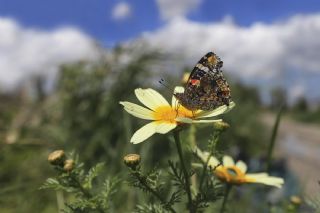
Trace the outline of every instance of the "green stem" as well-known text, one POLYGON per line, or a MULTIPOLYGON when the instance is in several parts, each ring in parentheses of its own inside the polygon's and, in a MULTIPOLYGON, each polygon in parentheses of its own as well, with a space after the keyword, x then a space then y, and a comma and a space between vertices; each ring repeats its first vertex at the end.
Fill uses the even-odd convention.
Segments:
POLYGON ((212 154, 210 153, 206 161, 204 166, 203 167, 203 168, 200 180, 199 187, 200 192, 202 188, 202 187, 205 177, 205 176, 207 169, 209 160, 212 154))
POLYGON ((220 211, 220 213, 224 213, 226 206, 227 200, 231 190, 232 186, 231 184, 226 184, 226 189, 222 204, 220 211))
MULTIPOLYGON (((77 186, 82 193, 86 199, 91 199, 92 197, 91 193, 85 189, 77 178, 78 177, 71 176, 72 180, 77 184, 77 186)), ((99 211, 97 212, 104 213, 104 210, 100 207, 100 204, 99 204, 97 209, 99 211)))
POLYGON ((58 213, 64 212, 63 211, 64 207, 65 208, 64 203, 64 199, 63 192, 61 190, 57 190, 59 191, 56 191, 57 203, 58 209, 58 213))
POLYGON ((266 170, 269 171, 271 166, 272 156, 275 144, 277 134, 279 125, 281 118, 282 113, 284 108, 282 104, 278 113, 272 130, 272 133, 268 149, 267 156, 266 170))
POLYGON ((217 142, 218 142, 219 134, 217 133, 218 134, 214 134, 213 139, 209 144, 209 148, 210 152, 207 158, 203 168, 200 180, 199 188, 201 191, 203 183, 205 178, 205 176, 207 169, 210 158, 213 154, 215 150, 217 142))
POLYGON ((92 198, 92 195, 85 189, 84 188, 80 182, 77 178, 77 177, 72 175, 71 177, 74 183, 76 183, 76 185, 81 192, 85 198, 89 199, 92 198))
POLYGON ((179 132, 177 131, 173 131, 175 142, 178 152, 181 165, 182 170, 184 174, 185 180, 185 189, 187 194, 188 200, 188 206, 189 210, 191 213, 195 212, 192 206, 192 199, 190 187, 190 182, 188 173, 185 166, 185 162, 183 156, 181 145, 179 132))
MULTIPOLYGON (((159 199, 159 200, 162 204, 166 204, 166 201, 162 198, 160 194, 149 186, 146 181, 145 177, 141 176, 139 172, 138 171, 134 171, 133 174, 145 188, 157 198, 159 199)), ((172 213, 176 213, 176 211, 170 206, 168 206, 168 208, 172 213)))
MULTIPOLYGON (((195 125, 191 125, 189 128, 189 134, 188 136, 189 142, 192 148, 192 150, 195 150, 196 146, 197 148, 196 139, 196 129, 195 125)), ((198 194, 197 187, 197 176, 195 173, 191 178, 191 193, 196 194, 198 194)))

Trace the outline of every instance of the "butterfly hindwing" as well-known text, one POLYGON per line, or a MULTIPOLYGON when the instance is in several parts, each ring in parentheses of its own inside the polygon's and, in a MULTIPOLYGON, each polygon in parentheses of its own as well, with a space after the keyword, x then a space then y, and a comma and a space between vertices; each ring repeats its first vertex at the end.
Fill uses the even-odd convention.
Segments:
POLYGON ((211 110, 222 105, 228 105, 231 99, 230 89, 228 84, 222 73, 221 68, 223 63, 218 56, 213 53, 214 52, 210 52, 203 56, 193 69, 186 84, 184 93, 176 93, 175 95, 182 105, 187 108, 191 110, 211 110))

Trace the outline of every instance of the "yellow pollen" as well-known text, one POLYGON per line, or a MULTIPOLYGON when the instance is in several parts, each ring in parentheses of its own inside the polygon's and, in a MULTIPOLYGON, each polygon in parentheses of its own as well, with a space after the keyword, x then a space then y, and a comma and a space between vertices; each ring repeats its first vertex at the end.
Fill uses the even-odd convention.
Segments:
POLYGON ((234 184, 241 184, 249 181, 246 180, 246 176, 238 167, 234 166, 224 167, 226 166, 218 166, 214 172, 218 178, 222 181, 234 184))
POLYGON ((192 118, 193 116, 193 112, 181 106, 177 109, 175 109, 170 106, 161 106, 155 109, 153 114, 154 120, 162 122, 174 123, 178 123, 174 120, 178 117, 183 117, 192 118))

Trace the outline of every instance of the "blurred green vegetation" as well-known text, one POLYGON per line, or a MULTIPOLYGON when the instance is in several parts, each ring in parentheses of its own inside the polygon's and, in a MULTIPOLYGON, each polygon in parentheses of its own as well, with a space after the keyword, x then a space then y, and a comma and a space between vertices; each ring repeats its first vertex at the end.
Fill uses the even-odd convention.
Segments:
MULTIPOLYGON (((0 162, 0 181, 1 185, 0 194, 0 212, 8 213, 19 212, 57 212, 56 192, 48 190, 38 190, 44 181, 54 173, 47 162, 47 154, 56 149, 63 149, 67 151, 75 151, 88 168, 100 162, 105 162, 105 176, 117 176, 125 180, 128 173, 123 164, 123 156, 128 153, 136 152, 142 156, 142 164, 147 168, 152 168, 155 164, 159 168, 166 166, 169 159, 177 159, 176 152, 174 145, 167 135, 158 135, 139 145, 133 145, 129 143, 130 138, 135 130, 142 126, 145 122, 130 116, 119 106, 119 101, 126 100, 138 103, 134 95, 134 89, 140 87, 155 87, 169 99, 171 95, 168 89, 153 83, 158 81, 164 75, 157 73, 151 72, 153 66, 161 60, 162 56, 154 52, 136 55, 131 53, 132 56, 129 61, 123 59, 127 51, 117 47, 110 56, 95 63, 82 62, 62 66, 54 89, 48 93, 43 90, 45 84, 39 77, 28 91, 23 87, 10 94, 4 94, 0 96, 1 149, 0 162)), ((232 111, 222 118, 232 126, 222 136, 219 147, 244 160, 248 160, 249 156, 253 157, 266 156, 265 152, 269 138, 269 134, 259 119, 261 107, 257 88, 248 87, 238 83, 231 83, 232 95, 237 105, 232 111)), ((112 212, 129 212, 133 210, 136 204, 142 204, 146 197, 141 193, 130 188, 125 183, 119 187, 111 209, 112 212)), ((210 125, 196 126, 197 136, 195 140, 201 146, 206 146, 208 138, 213 129, 210 125)), ((187 135, 188 129, 183 132, 187 135)))
POLYGON ((295 99, 293 103, 289 104, 288 103, 288 97, 287 93, 284 88, 278 87, 276 87, 271 90, 271 100, 270 107, 269 105, 270 110, 276 111, 279 110, 279 107, 282 106, 287 115, 299 122, 309 123, 320 124, 320 109, 319 104, 313 103, 312 105, 307 99, 305 96, 301 96, 295 99))
POLYGON ((319 106, 315 108, 312 109, 307 101, 304 97, 301 97, 297 99, 297 100, 290 111, 290 114, 295 120, 307 123, 313 123, 320 124, 320 108, 319 106))

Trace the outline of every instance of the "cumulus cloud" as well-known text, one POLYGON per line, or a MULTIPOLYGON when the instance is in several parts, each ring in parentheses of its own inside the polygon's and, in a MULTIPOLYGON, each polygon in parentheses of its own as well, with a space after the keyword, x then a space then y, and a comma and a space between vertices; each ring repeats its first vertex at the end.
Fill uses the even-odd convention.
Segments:
POLYGON ((177 17, 182 17, 186 15, 189 12, 193 10, 198 7, 198 5, 203 1, 201 0, 157 0, 157 2, 160 12, 162 18, 166 20, 171 19, 177 17))
POLYGON ((127 3, 125 2, 121 2, 116 5, 115 6, 112 11, 112 15, 113 19, 118 20, 122 20, 126 19, 131 16, 132 12, 131 6, 127 3))
MULTIPOLYGON (((319 38, 320 34, 320 14, 315 14, 311 15, 299 15, 292 17, 287 20, 271 24, 259 23, 255 23, 248 27, 238 26, 229 18, 220 22, 206 23, 200 23, 191 21, 184 18, 175 18, 162 28, 154 32, 148 32, 143 35, 144 40, 153 48, 161 49, 166 52, 184 54, 190 63, 189 65, 193 65, 204 53, 213 50, 221 57, 224 62, 224 66, 226 71, 248 81, 265 80, 265 82, 281 82, 280 78, 287 77, 289 72, 312 73, 317 73, 320 81, 320 42, 319 38)), ((290 89, 290 81, 288 86, 290 89)), ((312 88, 313 92, 316 88, 312 88)), ((295 94, 297 90, 293 90, 295 94)))
POLYGON ((61 64, 75 62, 81 60, 89 60, 97 58, 98 54, 98 50, 93 40, 88 36, 76 29, 72 28, 63 28, 54 30, 49 32, 40 30, 24 28, 11 19, 0 17, 0 80, 1 88, 9 89, 14 87, 23 80, 33 75, 37 75, 54 76, 61 64))

